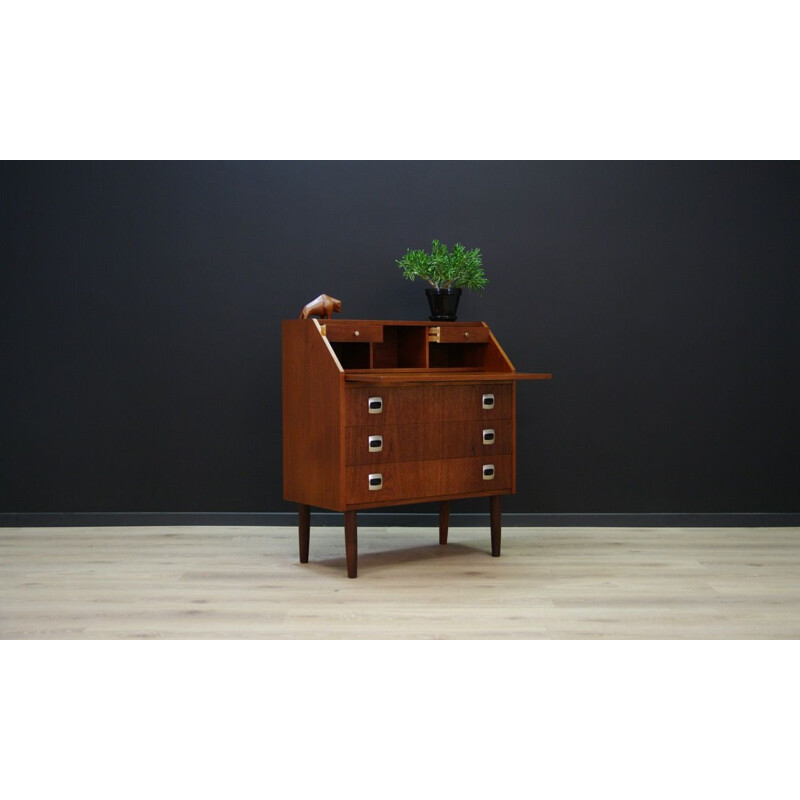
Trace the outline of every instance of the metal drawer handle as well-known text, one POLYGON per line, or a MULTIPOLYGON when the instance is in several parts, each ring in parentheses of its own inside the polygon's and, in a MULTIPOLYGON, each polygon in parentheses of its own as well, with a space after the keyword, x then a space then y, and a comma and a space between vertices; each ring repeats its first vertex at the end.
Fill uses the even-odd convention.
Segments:
POLYGON ((368 410, 370 414, 378 414, 382 413, 383 407, 383 401, 381 397, 370 397, 368 400, 368 410))
POLYGON ((383 478, 382 474, 378 473, 368 474, 368 485, 370 491, 376 491, 381 489, 383 484, 383 478))
POLYGON ((489 393, 482 395, 482 409, 490 409, 494 408, 495 402, 495 398, 494 394, 489 393))
POLYGON ((495 468, 493 464, 487 464, 482 466, 483 480, 490 480, 494 478, 495 474, 495 468))
POLYGON ((495 429, 484 429, 482 432, 482 441, 484 445, 490 445, 494 443, 495 439, 495 429))
POLYGON ((368 452, 378 452, 382 451, 383 447, 383 440, 381 435, 374 435, 368 437, 368 452))

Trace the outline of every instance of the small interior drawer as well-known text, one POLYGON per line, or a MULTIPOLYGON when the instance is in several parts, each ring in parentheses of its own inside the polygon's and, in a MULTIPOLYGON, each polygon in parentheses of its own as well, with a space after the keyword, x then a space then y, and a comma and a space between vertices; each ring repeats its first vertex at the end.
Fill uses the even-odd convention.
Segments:
POLYGON ((489 341, 489 329, 483 326, 448 326, 442 325, 429 328, 429 342, 434 343, 465 343, 463 344, 485 343, 489 341))
POLYGON ((348 321, 327 322, 324 327, 326 336, 330 342, 383 342, 383 325, 348 321))

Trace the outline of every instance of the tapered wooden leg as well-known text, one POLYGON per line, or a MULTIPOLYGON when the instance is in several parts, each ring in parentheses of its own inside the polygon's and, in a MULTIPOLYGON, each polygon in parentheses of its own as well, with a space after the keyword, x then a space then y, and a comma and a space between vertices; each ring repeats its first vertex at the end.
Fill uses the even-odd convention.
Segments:
POLYGON ((448 540, 449 519, 450 513, 450 501, 441 501, 439 508, 439 545, 446 545, 448 540))
POLYGON ((501 548, 501 521, 502 509, 501 496, 492 496, 490 499, 490 515, 491 537, 491 553, 493 557, 499 557, 501 548))
POLYGON ((357 511, 344 511, 346 557, 348 578, 357 578, 357 511))
POLYGON ((310 521, 310 508, 308 505, 300 504, 298 510, 299 555, 300 563, 307 563, 309 559, 310 521))

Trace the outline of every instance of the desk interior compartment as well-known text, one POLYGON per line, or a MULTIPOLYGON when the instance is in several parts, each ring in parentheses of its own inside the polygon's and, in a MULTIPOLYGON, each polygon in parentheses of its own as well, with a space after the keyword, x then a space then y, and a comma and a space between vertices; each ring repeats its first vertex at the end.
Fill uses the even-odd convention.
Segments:
POLYGON ((429 343, 429 367, 436 369, 459 368, 467 368, 481 370, 486 368, 486 356, 489 345, 485 343, 429 343))
POLYGON ((371 358, 371 346, 369 342, 348 342, 332 341, 330 344, 342 368, 346 370, 353 369, 369 369, 372 367, 371 358))
POLYGON ((428 367, 428 352, 427 327, 410 325, 406 326, 386 324, 383 331, 383 342, 373 342, 373 369, 424 369, 428 367))

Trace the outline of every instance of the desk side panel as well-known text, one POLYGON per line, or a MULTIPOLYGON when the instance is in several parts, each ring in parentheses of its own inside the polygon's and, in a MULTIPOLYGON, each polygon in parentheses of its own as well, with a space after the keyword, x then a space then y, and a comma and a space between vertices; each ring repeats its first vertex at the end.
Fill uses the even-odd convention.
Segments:
POLYGON ((485 367, 486 371, 507 372, 513 372, 516 370, 487 324, 484 321, 482 324, 488 329, 489 339, 489 345, 486 356, 485 367))
POLYGON ((343 427, 343 375, 315 320, 289 320, 282 322, 283 489, 285 500, 333 510, 344 510, 343 468, 344 464, 343 427))

